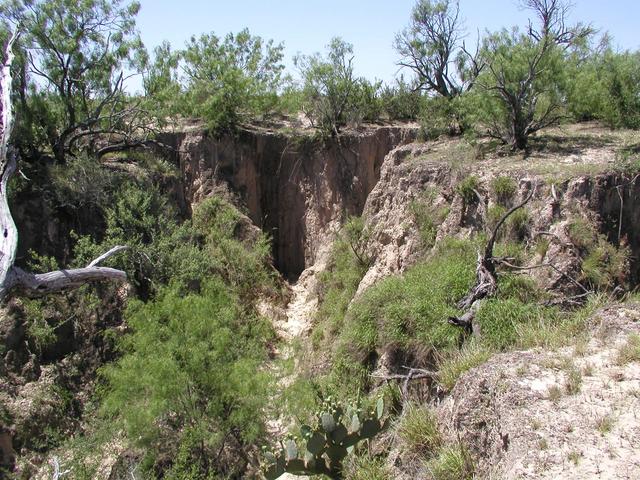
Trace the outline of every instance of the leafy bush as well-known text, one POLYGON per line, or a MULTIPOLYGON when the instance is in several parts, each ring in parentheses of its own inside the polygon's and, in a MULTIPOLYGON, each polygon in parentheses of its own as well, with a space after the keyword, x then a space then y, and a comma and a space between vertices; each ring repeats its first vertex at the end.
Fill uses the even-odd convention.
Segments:
POLYGON ((605 86, 607 95, 602 105, 602 118, 609 125, 613 127, 640 128, 640 52, 631 53, 627 52, 620 54, 609 54, 604 58, 605 86))
POLYGON ((369 242, 371 237, 371 230, 362 217, 349 217, 343 226, 340 235, 340 241, 347 243, 355 256, 361 268, 366 270, 374 260, 367 251, 369 242))
POLYGON ((155 301, 145 304, 134 301, 127 310, 127 320, 133 331, 122 340, 123 357, 114 364, 105 367, 101 372, 104 380, 102 412, 126 432, 129 438, 153 456, 174 455, 182 448, 181 455, 188 455, 191 463, 202 473, 236 474, 241 471, 236 458, 226 459, 217 454, 227 449, 236 450, 236 456, 245 445, 255 442, 264 432, 263 410, 267 401, 270 382, 269 374, 260 367, 267 357, 266 341, 272 336, 268 323, 241 307, 239 299, 220 279, 214 277, 203 283, 201 293, 182 296, 176 287, 161 289, 155 301))
POLYGON ((412 89, 410 85, 405 82, 403 75, 392 85, 385 85, 380 94, 380 99, 384 113, 389 120, 416 120, 419 115, 423 101, 424 100, 420 93, 412 89))
POLYGON ((337 136, 340 132, 341 128, 351 123, 358 123, 363 120, 372 121, 378 120, 382 112, 382 104, 379 91, 381 86, 379 82, 371 83, 365 79, 355 77, 353 65, 353 46, 336 36, 327 47, 327 55, 323 56, 318 53, 311 55, 297 55, 293 60, 300 71, 303 82, 303 111, 315 127, 328 136, 337 136))
POLYGON ((354 104, 356 113, 354 116, 355 123, 359 123, 363 121, 368 122, 376 122, 381 118, 383 111, 383 105, 381 95, 382 82, 378 81, 371 82, 366 79, 361 78, 357 84, 356 97, 354 104))
POLYGON ((475 110, 479 122, 485 125, 490 135, 501 140, 513 149, 527 149, 529 136, 543 128, 558 123, 563 117, 566 106, 566 86, 568 79, 565 67, 570 47, 578 47, 586 41, 592 33, 592 29, 579 24, 570 27, 565 21, 565 16, 570 7, 567 2, 529 2, 524 5, 530 8, 539 24, 530 23, 524 34, 516 28, 501 31, 485 38, 483 49, 488 65, 476 80, 481 87, 475 95, 478 106, 475 110))
POLYGON ((517 185, 515 181, 511 177, 503 176, 498 176, 492 180, 491 186, 494 194, 499 205, 506 207, 513 197, 517 189, 517 185))
POLYGON ((468 107, 467 96, 459 96, 452 98, 438 96, 424 99, 421 105, 419 117, 421 130, 421 134, 424 140, 432 140, 444 135, 457 135, 467 130, 470 126, 466 111, 468 107))
POLYGON ((76 265, 85 265, 91 259, 115 245, 129 245, 130 251, 109 262, 116 261, 124 265, 140 295, 145 299, 162 285, 175 282, 185 289, 197 290, 202 279, 214 274, 220 275, 243 296, 257 294, 261 288, 270 289, 273 285, 273 275, 269 262, 271 253, 268 239, 260 234, 241 239, 237 237, 242 230, 243 220, 238 211, 227 202, 217 197, 208 198, 196 207, 192 219, 181 223, 176 210, 154 185, 126 181, 104 209, 107 226, 103 237, 99 243, 89 236, 78 237, 74 250, 76 265))
POLYGON ((184 70, 186 78, 186 93, 184 109, 187 114, 205 119, 212 130, 219 131, 232 129, 244 120, 269 113, 277 104, 277 90, 280 85, 282 72, 283 44, 275 45, 272 39, 266 42, 260 37, 251 35, 246 28, 237 34, 229 34, 222 40, 212 33, 191 38, 181 55, 184 60, 184 70))
POLYGON ((463 199, 466 204, 473 204, 479 201, 478 197, 476 193, 479 187, 479 179, 475 175, 471 175, 466 177, 456 185, 456 191, 463 199))

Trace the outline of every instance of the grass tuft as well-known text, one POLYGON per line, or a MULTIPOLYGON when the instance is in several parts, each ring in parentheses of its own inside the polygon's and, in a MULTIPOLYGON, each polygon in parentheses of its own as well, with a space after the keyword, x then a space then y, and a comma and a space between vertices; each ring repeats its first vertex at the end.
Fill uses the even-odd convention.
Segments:
POLYGON ((438 367, 438 377, 439 383, 444 389, 448 391, 452 390, 460 377, 469 370, 484 363, 490 358, 492 351, 478 342, 469 342, 462 349, 448 353, 440 360, 438 367))
POLYGON ((431 457, 443 444, 443 440, 439 431, 436 417, 433 411, 427 407, 411 404, 405 409, 402 416, 401 416, 397 431, 399 436, 407 446, 408 450, 423 457, 431 457))
POLYGON ((605 415, 601 416, 596 419, 596 425, 595 423, 596 428, 601 434, 603 436, 611 432, 615 423, 614 415, 610 414, 605 415))
POLYGON ((627 339, 626 343, 619 347, 617 353, 615 360, 615 364, 622 366, 628 364, 632 362, 640 362, 640 334, 632 333, 627 339))
POLYGON ((469 480, 474 478, 474 467, 471 458, 461 445, 454 445, 442 449, 437 457, 427 463, 427 469, 434 480, 469 480))

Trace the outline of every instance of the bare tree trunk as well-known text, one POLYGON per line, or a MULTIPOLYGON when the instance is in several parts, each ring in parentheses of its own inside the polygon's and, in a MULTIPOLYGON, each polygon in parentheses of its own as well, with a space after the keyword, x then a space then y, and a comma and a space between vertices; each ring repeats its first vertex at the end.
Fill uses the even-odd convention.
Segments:
POLYGON ((0 78, 2 115, 2 129, 0 141, 0 301, 6 299, 9 294, 15 291, 27 296, 38 296, 77 287, 91 281, 115 280, 119 281, 126 280, 126 273, 117 269, 98 267, 99 263, 126 248, 121 246, 115 247, 93 261, 85 268, 55 271, 42 274, 35 274, 27 272, 14 265, 18 242, 18 232, 8 204, 7 186, 17 167, 17 153, 9 143, 14 124, 11 96, 12 84, 11 67, 14 56, 13 45, 19 36, 17 32, 12 34, 6 47, 5 58, 0 78))

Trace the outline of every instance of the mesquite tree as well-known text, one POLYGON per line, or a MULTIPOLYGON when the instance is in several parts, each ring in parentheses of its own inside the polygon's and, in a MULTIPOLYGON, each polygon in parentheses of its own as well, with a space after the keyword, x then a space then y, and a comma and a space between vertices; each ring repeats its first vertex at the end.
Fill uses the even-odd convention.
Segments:
POLYGON ((304 112, 313 125, 334 136, 340 134, 340 128, 349 122, 349 115, 357 110, 356 104, 361 80, 355 74, 353 64, 353 46, 336 36, 327 47, 328 51, 327 55, 323 56, 318 53, 311 55, 297 55, 293 60, 299 69, 303 80, 304 112))
POLYGON ((411 69, 415 73, 418 88, 428 93, 439 95, 446 98, 453 98, 472 88, 477 77, 484 67, 479 57, 479 49, 473 54, 466 49, 463 39, 464 34, 458 1, 446 0, 437 1, 427 0, 419 0, 413 8, 409 26, 396 36, 394 46, 401 58, 397 65, 411 69))
POLYGON ((23 145, 32 149, 35 144, 51 152, 59 163, 63 163, 66 157, 74 154, 80 149, 86 149, 99 156, 101 145, 96 139, 108 139, 109 151, 115 150, 115 145, 125 148, 142 143, 154 136, 154 123, 145 110, 142 99, 133 99, 125 93, 126 71, 135 74, 144 55, 142 43, 135 29, 135 17, 139 9, 138 2, 121 5, 121 0, 14 0, 0 5, 0 15, 5 23, 23 31, 17 49, 19 56, 19 101, 20 123, 18 127, 23 145))
POLYGON ((54 271, 42 274, 32 274, 14 265, 18 242, 18 232, 9 208, 7 189, 9 181, 17 167, 17 151, 10 142, 14 126, 14 118, 12 100, 12 81, 11 68, 14 57, 13 45, 20 34, 16 33, 10 36, 5 53, 0 80, 2 115, 0 146, 0 227, 2 234, 0 238, 0 300, 6 299, 9 295, 17 291, 28 296, 38 296, 80 286, 91 281, 113 280, 120 281, 127 279, 124 271, 97 266, 103 261, 127 247, 117 246, 89 263, 85 268, 54 271))
POLYGON ((488 64, 487 72, 478 81, 485 93, 484 104, 480 109, 484 114, 484 122, 488 127, 489 135, 501 140, 514 150, 527 148, 530 135, 545 127, 555 124, 564 116, 564 104, 566 100, 563 84, 564 61, 567 49, 590 36, 593 30, 584 25, 567 26, 566 22, 569 6, 562 0, 526 0, 522 4, 533 11, 539 22, 537 29, 531 22, 524 34, 515 29, 511 31, 504 30, 486 38, 484 49, 488 64))

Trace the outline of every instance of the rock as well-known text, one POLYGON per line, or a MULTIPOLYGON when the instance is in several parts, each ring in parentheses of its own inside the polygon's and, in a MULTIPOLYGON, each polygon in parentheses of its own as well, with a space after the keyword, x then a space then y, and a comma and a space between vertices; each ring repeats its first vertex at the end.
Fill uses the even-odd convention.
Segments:
POLYGON ((640 409, 640 364, 636 362, 620 365, 615 360, 620 346, 627 342, 630 334, 640 332, 640 305, 616 305, 600 310, 593 317, 594 336, 579 354, 573 346, 554 351, 537 350, 496 355, 484 365, 474 368, 462 376, 449 396, 437 410, 440 421, 450 441, 461 441, 472 455, 478 478, 527 479, 640 478, 640 458, 637 454, 637 446, 640 442, 640 420, 635 413, 640 409), (567 386, 570 369, 580 372, 580 386, 570 391, 567 386))
POLYGON ((315 140, 310 136, 294 136, 256 128, 243 130, 236 136, 211 137, 196 129, 168 135, 162 141, 175 147, 179 154, 175 159, 183 175, 185 198, 192 206, 213 193, 222 193, 235 199, 235 203, 244 206, 252 222, 273 238, 273 248, 276 267, 288 278, 295 280, 303 270, 316 262, 323 245, 330 242, 332 233, 344 220, 346 215, 360 215, 368 195, 378 180, 383 159, 393 148, 414 138, 415 130, 409 127, 372 127, 356 132, 346 132, 339 140, 331 139, 324 141, 315 140))

